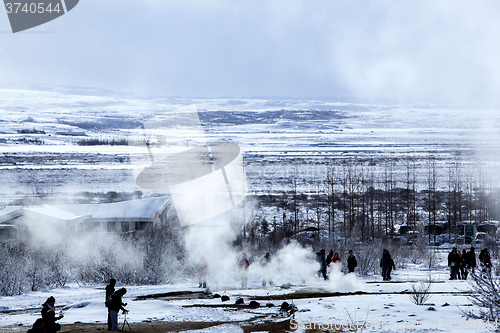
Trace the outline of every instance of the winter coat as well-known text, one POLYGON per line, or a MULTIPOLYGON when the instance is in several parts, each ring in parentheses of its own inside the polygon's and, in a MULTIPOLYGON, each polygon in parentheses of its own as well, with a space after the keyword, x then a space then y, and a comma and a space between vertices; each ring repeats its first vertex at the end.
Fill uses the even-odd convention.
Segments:
POLYGON ((467 253, 466 261, 468 269, 469 268, 476 267, 477 265, 475 252, 473 250, 469 250, 467 253))
POLYGON ((41 317, 45 319, 46 317, 46 315, 49 310, 53 310, 55 313, 55 306, 50 305, 50 304, 46 302, 42 304, 41 317))
POLYGON ((107 305, 108 308, 117 312, 121 310, 125 310, 124 306, 126 305, 122 302, 122 298, 123 294, 121 291, 123 289, 119 289, 119 290, 115 292, 111 295, 107 305))
POLYGON ((380 267, 384 269, 391 268, 391 269, 395 269, 395 265, 393 260, 389 252, 385 252, 387 253, 384 253, 380 261, 380 267))
POLYGON ((265 267, 269 264, 271 260, 270 256, 264 256, 260 261, 260 265, 263 267, 265 267))
POLYGON ((461 252, 461 268, 466 268, 468 264, 468 252, 467 254, 466 250, 463 250, 462 254, 461 252))
POLYGON ((47 317, 44 320, 44 329, 45 333, 54 333, 58 332, 61 328, 61 325, 55 322, 55 320, 47 317))
POLYGON ((338 253, 336 256, 334 255, 331 260, 332 263, 336 263, 340 264, 341 262, 341 260, 339 256, 338 257, 338 253))
POLYGON ((202 260, 203 261, 198 262, 197 267, 200 274, 204 275, 208 274, 208 266, 206 262, 202 260))
POLYGON ((320 251, 321 252, 316 252, 316 259, 315 259, 320 265, 322 270, 326 268, 326 262, 325 253, 320 251))
POLYGON ((239 263, 239 270, 242 271, 246 271, 248 269, 249 265, 249 261, 245 258, 243 258, 239 263))
POLYGON ((115 292, 115 288, 109 285, 106 285, 105 290, 106 294, 105 299, 105 303, 107 299, 115 292))
POLYGON ((357 261, 355 256, 353 255, 351 256, 349 256, 347 260, 347 264, 349 271, 354 271, 354 268, 357 267, 357 261))
POLYGON ((334 254, 332 249, 328 255, 327 255, 326 259, 326 263, 329 267, 329 265, 332 261, 333 256, 334 254))
POLYGON ((448 266, 457 266, 457 268, 460 264, 461 259, 459 254, 455 251, 453 251, 449 253, 448 258, 448 266))
POLYGON ((491 259, 488 251, 483 251, 479 258, 481 263, 482 263, 484 267, 490 268, 492 264, 491 263, 491 259))

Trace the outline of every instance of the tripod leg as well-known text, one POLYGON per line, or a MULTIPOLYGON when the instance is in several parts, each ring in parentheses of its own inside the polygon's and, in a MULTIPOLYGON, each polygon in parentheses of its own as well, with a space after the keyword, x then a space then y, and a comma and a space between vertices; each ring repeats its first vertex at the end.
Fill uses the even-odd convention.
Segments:
POLYGON ((122 330, 120 331, 124 331, 125 323, 127 322, 126 317, 126 313, 124 313, 124 319, 122 327, 122 330))

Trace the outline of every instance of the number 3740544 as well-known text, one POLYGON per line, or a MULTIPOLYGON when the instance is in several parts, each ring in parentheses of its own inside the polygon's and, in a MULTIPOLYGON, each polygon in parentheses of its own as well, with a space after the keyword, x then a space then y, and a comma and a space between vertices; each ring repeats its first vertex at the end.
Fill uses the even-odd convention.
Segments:
POLYGON ((58 12, 62 11, 58 2, 53 8, 51 3, 46 4, 41 2, 39 3, 29 3, 31 4, 25 3, 5 3, 7 13, 9 14, 13 13, 17 14, 18 13, 26 13, 26 14, 30 13, 32 14, 48 12, 50 13, 55 12, 60 13, 58 12))

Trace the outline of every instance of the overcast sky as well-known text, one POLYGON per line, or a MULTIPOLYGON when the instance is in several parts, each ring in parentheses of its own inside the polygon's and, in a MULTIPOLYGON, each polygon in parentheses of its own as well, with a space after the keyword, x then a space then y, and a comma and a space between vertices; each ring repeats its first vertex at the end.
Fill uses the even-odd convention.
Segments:
POLYGON ((97 87, 140 94, 177 95, 187 97, 310 96, 329 96, 390 97, 402 102, 436 102, 452 104, 500 105, 500 1, 420 0, 268 0, 82 0, 72 11, 53 21, 23 33, 11 34, 6 12, 0 14, 0 82, 16 81, 97 87))

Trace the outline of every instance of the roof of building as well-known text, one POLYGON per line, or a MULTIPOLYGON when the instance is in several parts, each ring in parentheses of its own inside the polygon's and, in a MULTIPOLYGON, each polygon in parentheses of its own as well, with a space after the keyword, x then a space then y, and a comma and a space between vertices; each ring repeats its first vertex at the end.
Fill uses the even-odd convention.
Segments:
POLYGON ((91 217, 91 219, 96 219, 102 221, 114 221, 118 220, 123 221, 131 220, 136 221, 153 221, 156 213, 160 214, 167 207, 170 202, 170 197, 157 197, 153 198, 150 198, 128 201, 114 203, 96 204, 82 204, 60 205, 54 206, 67 212, 79 215, 86 215, 91 217))
POLYGON ((50 205, 16 206, 7 206, 0 209, 0 223, 4 223, 17 217, 22 216, 26 216, 36 218, 41 218, 50 222, 61 223, 77 223, 85 221, 98 221, 102 222, 127 221, 133 221, 154 222, 156 213, 160 214, 166 209, 170 202, 171 197, 156 197, 113 203, 88 204, 50 205))
POLYGON ((0 207, 0 223, 11 220, 22 215, 21 206, 3 206, 5 207, 0 207))

